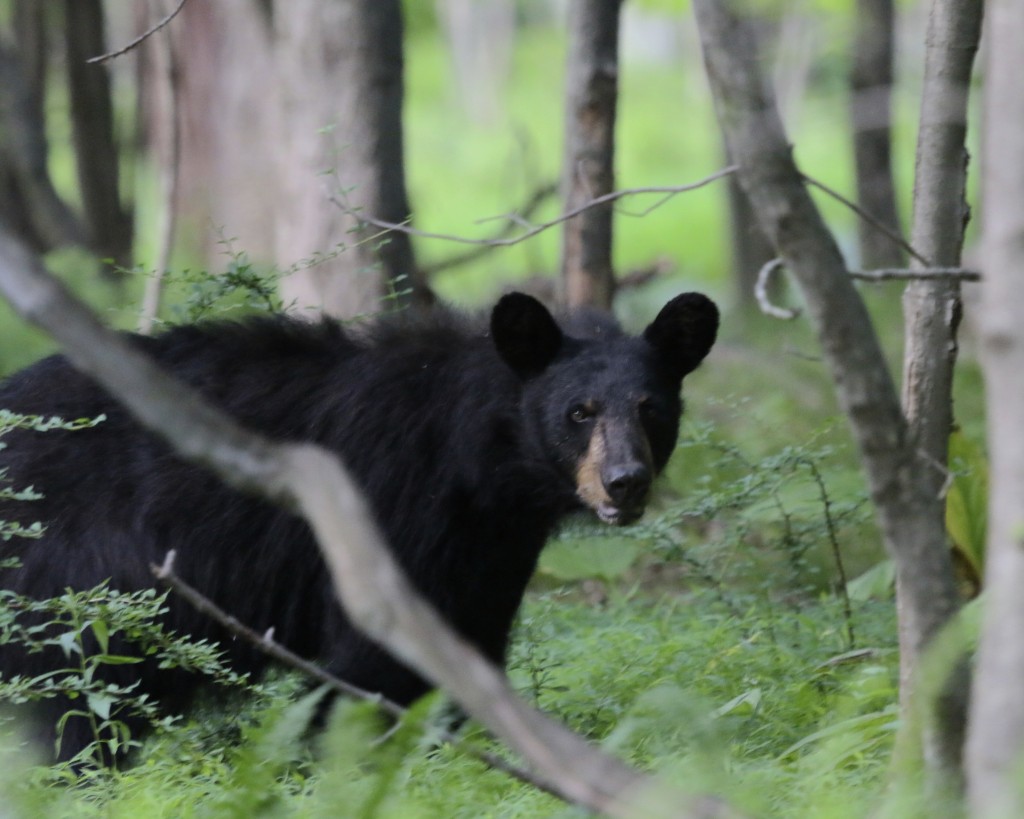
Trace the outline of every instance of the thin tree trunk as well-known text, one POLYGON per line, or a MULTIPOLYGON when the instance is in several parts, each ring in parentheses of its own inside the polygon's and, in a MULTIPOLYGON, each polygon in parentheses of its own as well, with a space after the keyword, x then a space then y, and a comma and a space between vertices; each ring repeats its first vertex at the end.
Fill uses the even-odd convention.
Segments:
POLYGON ((94 251, 126 268, 130 267, 133 227, 131 214, 122 207, 119 186, 119 155, 115 132, 110 80, 106 65, 85 63, 90 58, 107 52, 102 0, 64 0, 68 82, 77 169, 84 217, 94 251))
MULTIPOLYGON (((900 225, 891 160, 891 103, 893 79, 895 10, 893 0, 858 0, 850 82, 850 105, 858 204, 878 220, 899 235, 900 225)), ((898 268, 904 265, 904 253, 898 245, 867 221, 859 220, 860 267, 867 269, 878 268, 898 268)))
MULTIPOLYGON (((934 467, 920 455, 903 416, 897 394, 866 310, 849 277, 841 253, 804 187, 774 102, 761 77, 753 33, 735 14, 730 3, 719 0, 694 0, 706 64, 719 118, 732 157, 739 166, 740 180, 765 231, 799 285, 836 386, 838 399, 852 427, 887 550, 893 558, 903 594, 900 615, 909 667, 916 669, 923 650, 955 611, 955 589, 942 523, 932 513, 935 495, 920 477, 934 467)), ((955 771, 941 771, 942 776, 956 775, 955 771)))
MULTIPOLYGON (((969 209, 965 199, 967 156, 965 147, 968 89, 981 26, 981 0, 934 0, 926 34, 925 72, 919 130, 914 191, 914 216, 911 243, 933 266, 958 267, 969 209)), ((926 462, 920 475, 930 516, 944 527, 946 468, 949 436, 953 427, 952 384, 957 348, 957 331, 961 315, 960 286, 956 279, 912 281, 904 291, 905 340, 903 386, 903 403, 912 441, 926 462)), ((940 756, 933 761, 938 769, 960 772, 967 704, 968 672, 965 665, 953 673, 940 698, 936 725, 924 728, 929 733, 924 752, 940 756)), ((904 707, 913 670, 913 652, 906 650, 901 653, 904 707)), ((948 544, 945 539, 935 541, 933 563, 947 562, 951 577, 954 572, 948 544)), ((933 603, 942 609, 955 610, 960 605, 955 589, 946 589, 949 599, 933 603)), ((917 638, 907 630, 911 622, 901 617, 901 645, 906 646, 917 638)), ((904 607, 902 577, 897 583, 897 606, 904 607)))
MULTIPOLYGON (((565 141, 563 160, 562 194, 565 210, 569 211, 596 197, 612 191, 614 186, 614 135, 618 89, 618 41, 621 0, 574 0, 570 5, 566 96, 565 141)), ((571 306, 586 305, 607 308, 611 306, 615 283, 612 262, 613 209, 611 203, 590 209, 564 223, 561 276, 565 300, 571 306)))
POLYGON ((378 311, 389 282, 396 290, 411 289, 412 301, 430 302, 430 292, 416 273, 411 240, 407 234, 395 232, 382 241, 358 219, 358 211, 389 222, 405 222, 411 213, 405 187, 402 122, 403 78, 403 30, 400 0, 356 0, 326 3, 321 0, 293 0, 275 7, 273 18, 276 37, 274 53, 279 70, 278 147, 278 179, 276 245, 277 262, 286 267, 318 254, 329 254, 340 243, 348 248, 341 254, 295 272, 282 282, 285 300, 347 316, 378 311), (341 188, 352 213, 341 214, 327 202, 323 173, 333 171, 327 187, 341 188))
POLYGON ((973 819, 1024 816, 1024 792, 1021 788, 1020 767, 1024 752, 1024 524, 1024 378, 1024 223, 1024 93, 1020 84, 1024 75, 1021 46, 1024 41, 1024 5, 1018 0, 990 0, 986 12, 989 24, 983 136, 983 253, 985 277, 982 294, 983 365, 985 370, 988 435, 991 472, 985 582, 987 599, 972 695, 967 752, 968 799, 973 819))
POLYGON ((0 143, 0 217, 35 249, 44 251, 63 246, 85 243, 85 231, 74 214, 58 195, 51 181, 47 165, 48 151, 41 100, 35 93, 36 84, 26 72, 21 52, 0 42, 0 132, 4 136, 0 143))

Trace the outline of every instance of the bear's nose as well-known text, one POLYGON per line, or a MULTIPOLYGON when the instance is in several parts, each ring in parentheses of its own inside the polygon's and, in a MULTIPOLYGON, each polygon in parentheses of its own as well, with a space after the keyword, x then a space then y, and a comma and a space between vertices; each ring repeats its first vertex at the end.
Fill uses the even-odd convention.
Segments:
POLYGON ((610 467, 603 482, 606 490, 614 503, 620 506, 635 506, 643 503, 650 487, 652 478, 650 470, 644 463, 634 462, 610 467))

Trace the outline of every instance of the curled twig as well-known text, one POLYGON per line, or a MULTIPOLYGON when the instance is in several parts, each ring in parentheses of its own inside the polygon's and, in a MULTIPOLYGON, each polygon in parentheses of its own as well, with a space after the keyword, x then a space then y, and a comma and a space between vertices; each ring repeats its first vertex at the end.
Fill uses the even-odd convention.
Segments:
POLYGON ((772 275, 783 268, 784 262, 779 258, 775 258, 764 264, 759 271, 755 284, 754 293, 759 307, 766 315, 785 320, 792 320, 798 317, 801 312, 797 307, 793 309, 778 307, 771 302, 768 293, 768 287, 772 275))
POLYGON ((158 32, 173 20, 183 8, 187 0, 179 0, 177 6, 165 17, 154 26, 133 40, 122 48, 116 51, 96 56, 86 60, 86 64, 99 64, 114 59, 123 55, 135 48, 151 36, 158 32))

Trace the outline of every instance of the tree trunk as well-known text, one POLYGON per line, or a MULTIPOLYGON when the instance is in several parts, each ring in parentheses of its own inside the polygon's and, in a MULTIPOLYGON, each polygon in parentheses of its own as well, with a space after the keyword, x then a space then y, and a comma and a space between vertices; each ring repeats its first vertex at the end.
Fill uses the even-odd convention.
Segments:
POLYGON ((48 143, 45 129, 43 101, 46 69, 45 50, 48 9, 41 5, 27 3, 22 0, 14 5, 12 38, 0 42, 0 197, 0 218, 19 236, 36 250, 45 251, 64 246, 85 243, 85 231, 75 215, 59 196, 50 179, 48 167, 48 143))
MULTIPOLYGON (((563 159, 562 194, 565 212, 575 208, 614 189, 614 134, 618 87, 618 44, 620 0, 574 0, 570 5, 566 97, 565 142, 563 159)), ((608 309, 611 305, 615 284, 612 262, 613 209, 611 203, 592 208, 564 223, 561 274, 565 301, 571 306, 593 306, 608 309)))
MULTIPOLYGON (((897 234, 901 233, 891 161, 891 95, 893 83, 895 0, 858 0, 850 82, 850 109, 853 138, 858 203, 866 211, 897 234)), ((904 266, 904 254, 900 246, 868 222, 860 220, 858 225, 861 268, 898 268, 904 266)))
POLYGON ((131 214, 122 207, 119 186, 119 154, 115 134, 110 80, 105 64, 86 64, 89 58, 106 53, 102 0, 64 0, 67 71, 76 160, 83 214, 93 250, 124 268, 130 268, 133 227, 131 214))
POLYGON ((968 795, 972 818, 1024 817, 1024 793, 1021 789, 1020 764, 1024 754, 1024 579, 1024 431, 1020 422, 1024 415, 1024 311, 1024 208, 1024 94, 1020 85, 1024 70, 1020 45, 1024 40, 1024 5, 1017 0, 990 0, 987 9, 989 32, 983 135, 984 283, 982 293, 983 362, 985 371, 988 435, 991 472, 985 582, 987 598, 973 689, 967 749, 968 795))
POLYGON ((460 106, 473 122, 485 125, 499 123, 502 112, 503 92, 510 74, 516 33, 516 5, 514 0, 488 0, 482 3, 477 0, 436 0, 435 5, 439 22, 445 36, 450 57, 452 82, 460 106))
MULTIPOLYGON (((899 399, 866 310, 849 277, 842 255, 808 194, 792 155, 776 106, 759 73, 755 42, 750 30, 723 0, 694 0, 706 65, 720 123, 732 156, 739 167, 739 178, 765 231, 799 285, 836 386, 839 402, 851 424, 886 547, 893 559, 902 591, 900 615, 909 667, 916 669, 923 650, 955 611, 955 589, 942 521, 935 518, 930 482, 918 479, 934 467, 918 451, 901 411, 899 399)), ((957 776, 955 771, 942 770, 942 777, 957 776)))
MULTIPOLYGON (((966 201, 966 148, 967 100, 974 55, 977 49, 981 20, 981 0, 934 0, 926 34, 925 72, 917 149, 912 244, 933 266, 958 267, 969 210, 966 201)), ((905 340, 903 386, 903 406, 910 428, 911 441, 925 460, 919 478, 924 488, 929 513, 944 528, 946 468, 949 436, 953 427, 952 384, 957 348, 957 330, 961 315, 960 286, 956 280, 911 281, 904 292, 905 340)), ((941 755, 937 768, 960 772, 967 703, 968 672, 966 665, 953 674, 940 699, 934 735, 926 744, 926 752, 941 755)), ((953 571, 948 542, 944 539, 935 541, 933 562, 948 562, 951 576, 953 571)), ((902 651, 904 708, 912 671, 913 653, 902 651)), ((943 609, 955 610, 960 604, 955 590, 945 590, 950 599, 933 603, 943 609)), ((901 619, 901 645, 914 641, 915 635, 906 632, 907 622, 901 619)), ((903 604, 904 589, 897 581, 898 606, 903 604)), ((916 259, 912 266, 923 267, 916 259)))
POLYGON ((318 254, 328 254, 319 263, 296 270, 281 282, 285 300, 345 316, 380 311, 386 290, 381 279, 396 291, 410 290, 413 301, 429 302, 429 291, 416 276, 411 242, 407 234, 393 233, 381 239, 357 217, 359 212, 390 222, 405 222, 411 214, 405 187, 402 126, 403 70, 402 16, 399 0, 293 0, 275 5, 273 17, 279 98, 276 113, 277 174, 275 252, 279 264, 286 268, 318 254), (327 193, 340 193, 351 212, 342 213, 328 203, 327 193), (332 256, 333 248, 345 244, 344 252, 332 256))

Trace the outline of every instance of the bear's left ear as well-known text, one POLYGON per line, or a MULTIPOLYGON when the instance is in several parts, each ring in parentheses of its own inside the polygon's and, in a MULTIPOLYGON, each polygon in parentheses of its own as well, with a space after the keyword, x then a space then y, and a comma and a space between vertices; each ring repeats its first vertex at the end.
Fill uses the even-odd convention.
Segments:
POLYGON ((655 348, 662 363, 675 375, 681 378, 696 369, 711 349, 715 341, 719 324, 719 311, 714 302, 701 293, 684 293, 674 298, 664 306, 656 318, 646 329, 643 334, 644 339, 655 348))
POLYGON ((526 378, 539 374, 550 364, 561 349, 563 334, 550 312, 537 299, 519 292, 504 295, 493 309, 490 324, 493 342, 500 356, 519 377, 526 378))

